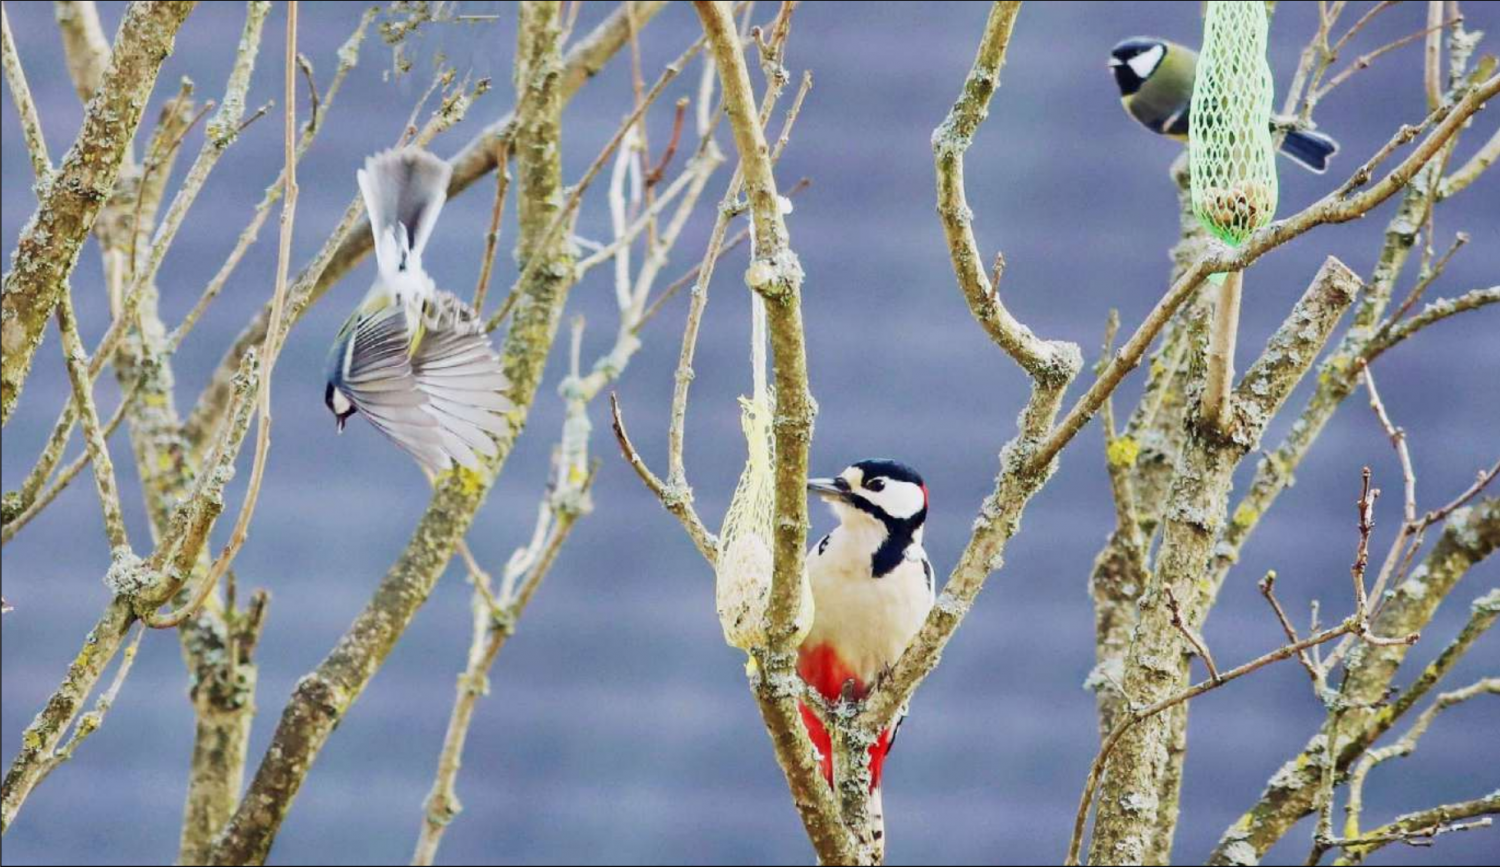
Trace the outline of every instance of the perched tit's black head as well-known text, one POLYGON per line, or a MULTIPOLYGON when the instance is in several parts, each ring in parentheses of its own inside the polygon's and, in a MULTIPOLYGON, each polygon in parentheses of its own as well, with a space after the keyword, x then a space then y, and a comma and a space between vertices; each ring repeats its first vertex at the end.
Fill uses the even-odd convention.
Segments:
POLYGON ((355 413, 356 409, 352 402, 340 391, 332 381, 326 385, 325 394, 325 404, 336 419, 337 430, 341 433, 349 417, 355 413))
POLYGON ((926 516, 928 501, 927 489, 920 475, 907 465, 887 459, 873 459, 856 462, 834 478, 809 480, 809 490, 829 502, 842 519, 852 516, 846 510, 867 514, 892 529, 900 527, 909 533, 922 526, 926 516))
POLYGON ((1118 43, 1111 51, 1108 65, 1120 90, 1122 97, 1129 97, 1136 93, 1162 62, 1168 51, 1168 44, 1160 39, 1145 37, 1134 37, 1118 43))

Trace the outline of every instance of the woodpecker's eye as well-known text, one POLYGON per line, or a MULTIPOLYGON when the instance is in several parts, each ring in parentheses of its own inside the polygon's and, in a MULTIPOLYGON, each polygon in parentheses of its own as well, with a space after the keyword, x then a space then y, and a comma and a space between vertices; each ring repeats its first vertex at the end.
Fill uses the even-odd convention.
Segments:
POLYGON ((865 482, 865 489, 876 492, 882 491, 885 487, 885 483, 883 479, 875 478, 865 482))

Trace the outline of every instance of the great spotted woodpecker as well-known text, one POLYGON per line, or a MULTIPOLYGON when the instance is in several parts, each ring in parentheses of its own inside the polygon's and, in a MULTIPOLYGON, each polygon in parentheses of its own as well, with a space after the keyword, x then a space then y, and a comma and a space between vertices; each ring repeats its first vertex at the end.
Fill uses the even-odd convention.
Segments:
MULTIPOLYGON (((829 503, 840 525, 821 539, 807 555, 807 569, 815 604, 813 624, 799 651, 798 674, 825 699, 834 703, 843 697, 846 683, 851 684, 854 699, 863 698, 885 670, 894 664, 920 628, 934 602, 934 570, 921 545, 928 504, 927 489, 921 477, 908 466, 891 460, 864 460, 849 466, 835 478, 810 480, 809 490, 829 503)), ((833 784, 831 738, 819 718, 803 703, 800 714, 820 757, 822 774, 833 784)), ((881 785, 883 765, 894 738, 894 729, 883 732, 869 750, 872 791, 881 785)))

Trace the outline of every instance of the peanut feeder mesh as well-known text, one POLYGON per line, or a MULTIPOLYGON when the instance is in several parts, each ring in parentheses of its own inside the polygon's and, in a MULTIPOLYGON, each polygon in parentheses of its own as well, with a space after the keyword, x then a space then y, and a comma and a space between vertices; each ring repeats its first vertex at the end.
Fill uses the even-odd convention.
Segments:
MULTIPOLYGON (((748 457, 722 525, 716 562, 716 607, 727 644, 744 650, 767 644, 765 617, 771 594, 773 568, 775 497, 774 443, 772 424, 775 405, 767 384, 766 335, 764 300, 752 291, 752 364, 754 371, 754 390, 752 398, 741 397, 742 425, 746 437, 748 457)), ((799 635, 804 635, 812 623, 812 603, 810 587, 804 577, 796 623, 799 635)))
POLYGON ((1278 200, 1275 152, 1270 127, 1274 82, 1266 57, 1268 22, 1264 3, 1210 0, 1205 20, 1204 38, 1191 102, 1189 142, 1192 202, 1195 214, 1208 230, 1231 246, 1238 246, 1255 230, 1271 222, 1278 200))

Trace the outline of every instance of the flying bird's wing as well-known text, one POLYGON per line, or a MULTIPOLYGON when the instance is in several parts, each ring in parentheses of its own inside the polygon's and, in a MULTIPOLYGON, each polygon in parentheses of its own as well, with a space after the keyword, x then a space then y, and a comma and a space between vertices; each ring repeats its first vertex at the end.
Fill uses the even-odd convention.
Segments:
POLYGON ((505 393, 510 384, 478 315, 455 295, 440 290, 424 305, 424 328, 413 348, 410 362, 417 390, 426 398, 424 408, 441 428, 446 448, 460 464, 477 469, 479 456, 492 457, 498 452, 492 436, 504 436, 510 429, 505 415, 515 407, 505 393))
POLYGON ((428 398, 418 388, 409 354, 411 341, 403 305, 393 302, 361 319, 358 311, 345 326, 335 347, 336 360, 334 384, 375 428, 433 472, 442 472, 450 467, 450 458, 438 420, 424 408, 428 398))

